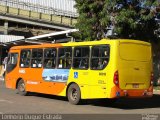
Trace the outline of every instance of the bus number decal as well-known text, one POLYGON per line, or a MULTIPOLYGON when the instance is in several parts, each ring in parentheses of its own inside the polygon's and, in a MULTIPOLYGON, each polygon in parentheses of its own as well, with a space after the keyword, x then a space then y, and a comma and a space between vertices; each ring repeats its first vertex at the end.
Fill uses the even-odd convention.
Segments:
POLYGON ((24 74, 25 72, 25 70, 24 69, 20 69, 19 72, 20 73, 24 74))
POLYGON ((27 81, 27 84, 31 84, 35 85, 39 84, 39 82, 29 81, 27 81))
POLYGON ((99 71, 99 76, 106 76, 106 73, 100 72, 99 71))

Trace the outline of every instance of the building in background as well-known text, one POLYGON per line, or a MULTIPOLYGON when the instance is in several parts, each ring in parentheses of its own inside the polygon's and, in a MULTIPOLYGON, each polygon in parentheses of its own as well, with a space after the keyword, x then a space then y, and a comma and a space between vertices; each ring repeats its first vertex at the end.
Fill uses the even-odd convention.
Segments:
MULTIPOLYGON (((6 35, 0 35, 0 64, 1 66, 4 59, 7 55, 7 54, 9 47, 6 43, 18 40, 24 39, 24 36, 20 36, 6 35)), ((15 44, 16 46, 16 43, 12 43, 15 44)))
MULTIPOLYGON (((18 1, 25 2, 28 4, 30 3, 33 4, 41 6, 44 6, 52 8, 56 10, 63 11, 70 13, 77 14, 77 10, 74 8, 75 2, 75 0, 20 0, 18 1)), ((41 11, 41 9, 38 10, 42 12, 44 11, 41 11)), ((26 9, 28 9, 27 6, 26 9)))
POLYGON ((31 11, 44 13, 49 14, 53 14, 62 15, 71 16, 73 17, 77 16, 77 11, 75 7, 74 8, 75 2, 75 0, 0 0, 0 4, 6 6, 22 9, 31 11))
MULTIPOLYGON (((7 45, 7 43, 18 40, 24 39, 24 36, 20 36, 6 35, 0 35, 0 76, 3 75, 5 68, 4 70, 5 64, 4 66, 5 62, 4 61, 7 56, 8 56, 8 52, 10 47, 9 46, 11 45, 7 45)), ((17 45, 16 44, 16 43, 13 42, 13 44, 17 45)))

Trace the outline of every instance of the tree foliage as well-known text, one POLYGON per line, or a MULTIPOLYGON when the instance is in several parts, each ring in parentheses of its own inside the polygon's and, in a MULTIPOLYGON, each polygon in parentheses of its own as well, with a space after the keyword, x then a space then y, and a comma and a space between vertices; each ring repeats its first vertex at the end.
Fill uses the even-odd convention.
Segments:
POLYGON ((78 21, 76 25, 76 26, 80 31, 80 38, 83 40, 95 40, 110 36, 115 36, 119 38, 127 38, 134 39, 149 40, 156 39, 156 34, 158 31, 158 26, 157 22, 159 14, 160 8, 158 1, 159 0, 75 0, 76 2, 75 8, 76 7, 79 14, 78 21))

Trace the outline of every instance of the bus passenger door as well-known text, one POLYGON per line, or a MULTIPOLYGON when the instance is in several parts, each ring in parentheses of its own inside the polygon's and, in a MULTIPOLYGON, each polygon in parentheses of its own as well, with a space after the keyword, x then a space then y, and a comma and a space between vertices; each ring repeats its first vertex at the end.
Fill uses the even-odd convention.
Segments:
POLYGON ((6 74, 5 79, 6 87, 9 88, 15 88, 16 84, 16 81, 18 77, 19 72, 18 71, 18 66, 19 60, 18 62, 19 55, 19 51, 15 50, 13 50, 9 53, 7 63, 6 74))

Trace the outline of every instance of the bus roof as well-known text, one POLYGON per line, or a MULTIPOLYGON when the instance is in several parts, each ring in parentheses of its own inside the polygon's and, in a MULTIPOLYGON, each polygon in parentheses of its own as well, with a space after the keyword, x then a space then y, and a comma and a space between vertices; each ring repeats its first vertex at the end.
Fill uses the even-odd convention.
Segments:
POLYGON ((54 47, 58 48, 64 46, 73 46, 88 45, 92 45, 105 44, 109 44, 117 42, 133 43, 137 43, 141 44, 150 45, 150 43, 138 40, 124 39, 101 39, 103 40, 95 41, 89 41, 79 42, 75 42, 59 43, 46 43, 39 45, 33 45, 19 46, 15 46, 11 48, 11 50, 18 49, 34 48, 38 48, 36 47, 43 48, 47 48, 54 47))

